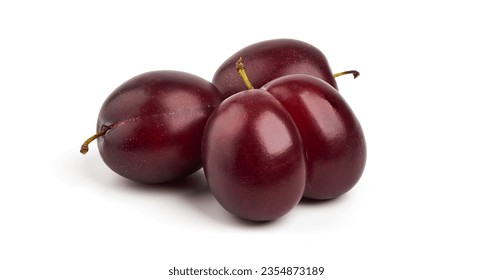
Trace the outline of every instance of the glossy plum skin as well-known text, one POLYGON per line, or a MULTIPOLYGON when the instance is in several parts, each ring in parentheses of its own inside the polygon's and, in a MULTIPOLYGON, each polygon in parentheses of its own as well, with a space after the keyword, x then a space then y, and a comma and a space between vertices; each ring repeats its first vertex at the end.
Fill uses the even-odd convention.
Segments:
POLYGON ((329 199, 337 197, 349 191, 358 181, 363 173, 366 161, 366 147, 365 138, 360 123, 349 106, 338 92, 329 84, 315 77, 297 74, 286 76, 274 80, 261 87, 273 95, 291 115, 301 135, 306 156, 307 172, 307 180, 304 197, 315 199, 329 199))
POLYGON ((221 205, 231 213, 241 218, 254 221, 267 221, 277 219, 291 210, 301 199, 305 185, 306 177, 306 169, 300 135, 288 113, 272 95, 262 90, 248 90, 234 95, 226 99, 209 118, 205 130, 202 147, 202 154, 205 174, 212 192, 221 205))
POLYGON ((110 128, 105 135, 98 138, 98 146, 100 154, 105 163, 115 172, 122 176, 135 181, 147 183, 161 183, 176 179, 190 174, 201 168, 201 140, 204 127, 209 116, 221 101, 220 92, 209 82, 194 75, 182 72, 165 70, 144 73, 127 81, 113 91, 103 104, 98 117, 97 126, 98 131, 105 126, 110 128))
POLYGON ((234 54, 229 58, 218 68, 213 77, 212 83, 218 88, 225 98, 231 95, 244 90, 246 87, 238 75, 236 68, 236 61, 241 57, 243 58, 250 81, 254 88, 259 88, 268 82, 279 77, 291 74, 308 74, 323 79, 337 89, 337 85, 327 60, 324 54, 320 50, 309 44, 301 41, 290 39, 274 39, 253 44, 242 49, 234 54))

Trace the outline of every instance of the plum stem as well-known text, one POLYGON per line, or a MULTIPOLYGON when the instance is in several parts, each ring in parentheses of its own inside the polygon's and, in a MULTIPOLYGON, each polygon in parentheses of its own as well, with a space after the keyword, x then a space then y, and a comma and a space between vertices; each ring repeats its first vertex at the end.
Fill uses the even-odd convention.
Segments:
POLYGON ((333 75, 334 78, 338 78, 337 77, 349 74, 352 74, 355 80, 360 74, 358 71, 354 70, 347 70, 349 71, 345 71, 334 74, 333 75))
POLYGON ((248 78, 243 62, 243 58, 241 56, 236 62, 236 68, 238 73, 246 86, 248 90, 254 89, 254 88, 248 78))
POLYGON ((89 151, 89 144, 96 139, 106 134, 106 133, 109 129, 109 127, 105 125, 104 124, 101 128, 101 130, 87 139, 81 146, 80 153, 85 154, 89 151))

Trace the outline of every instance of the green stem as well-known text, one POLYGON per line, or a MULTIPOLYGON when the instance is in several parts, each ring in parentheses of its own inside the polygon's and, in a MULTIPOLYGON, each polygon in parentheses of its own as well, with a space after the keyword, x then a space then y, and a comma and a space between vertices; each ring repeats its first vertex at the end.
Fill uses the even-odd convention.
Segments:
POLYGON ((110 127, 104 125, 100 128, 102 129, 87 139, 81 146, 80 153, 85 154, 89 151, 89 144, 96 139, 106 134, 110 127))
POLYGON ((334 78, 338 78, 337 77, 349 74, 352 74, 355 80, 360 74, 358 71, 354 70, 348 70, 350 71, 345 71, 334 74, 333 75, 334 78))
POLYGON ((236 64, 236 68, 238 73, 246 86, 248 90, 254 89, 254 88, 248 78, 243 62, 243 58, 241 57, 237 60, 236 64))

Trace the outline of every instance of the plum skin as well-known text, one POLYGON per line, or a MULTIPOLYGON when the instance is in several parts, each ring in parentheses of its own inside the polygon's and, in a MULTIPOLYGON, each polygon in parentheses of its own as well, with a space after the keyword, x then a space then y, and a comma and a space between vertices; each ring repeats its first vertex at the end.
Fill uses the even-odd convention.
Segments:
POLYGON ((302 197, 306 179, 306 169, 300 136, 290 116, 277 100, 270 94, 262 90, 248 90, 234 95, 226 99, 211 115, 206 126, 202 146, 202 155, 205 174, 211 190, 218 201, 226 210, 238 217, 253 221, 268 221, 276 219, 286 214, 299 202, 302 197))
POLYGON ((260 42, 250 45, 238 51, 221 64, 213 76, 212 82, 219 90, 225 98, 245 89, 245 85, 239 77, 236 68, 236 62, 241 57, 244 59, 250 82, 254 88, 259 88, 268 82, 276 78, 292 74, 305 74, 317 77, 327 82, 337 89, 337 84, 325 55, 318 49, 312 45, 302 41, 291 39, 274 39, 260 42))
POLYGON ((103 104, 98 117, 97 126, 98 131, 105 127, 109 128, 103 137, 98 138, 98 146, 101 157, 108 167, 120 175, 132 180, 145 183, 163 183, 189 175, 201 168, 201 140, 204 127, 209 116, 222 100, 217 88, 209 82, 193 74, 177 71, 162 70, 147 72, 132 78, 121 85, 110 94, 103 104))
POLYGON ((306 157, 307 171, 307 180, 304 197, 323 200, 335 198, 344 194, 354 187, 361 177, 365 167, 367 150, 363 130, 356 116, 347 103, 335 88, 320 79, 308 75, 294 74, 275 79, 262 87, 276 98, 290 114, 296 124, 301 136, 306 157))

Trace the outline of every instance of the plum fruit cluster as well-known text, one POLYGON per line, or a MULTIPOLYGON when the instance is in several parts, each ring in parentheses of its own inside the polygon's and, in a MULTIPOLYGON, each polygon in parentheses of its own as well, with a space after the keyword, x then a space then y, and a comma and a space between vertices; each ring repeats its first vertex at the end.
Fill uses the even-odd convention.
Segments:
POLYGON ((260 42, 246 47, 231 56, 216 71, 211 82, 189 73, 165 70, 143 73, 123 83, 110 94, 101 107, 97 122, 96 133, 82 144, 81 153, 86 154, 90 142, 97 139, 100 155, 108 167, 118 174, 131 180, 146 183, 164 183, 188 176, 203 167, 210 190, 222 207, 237 217, 253 221, 269 221, 281 217, 294 208, 303 197, 318 200, 333 199, 349 191, 360 179, 366 163, 366 142, 361 125, 348 104, 339 93, 335 77, 346 74, 360 75, 355 70, 333 74, 325 56, 320 50, 305 42, 289 39, 277 39, 260 42))

